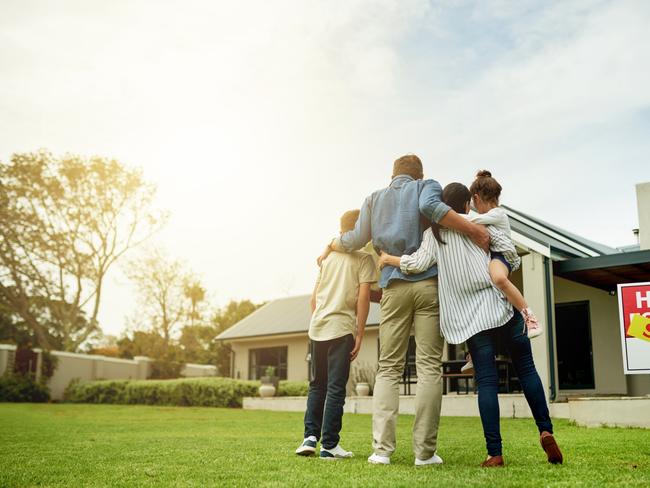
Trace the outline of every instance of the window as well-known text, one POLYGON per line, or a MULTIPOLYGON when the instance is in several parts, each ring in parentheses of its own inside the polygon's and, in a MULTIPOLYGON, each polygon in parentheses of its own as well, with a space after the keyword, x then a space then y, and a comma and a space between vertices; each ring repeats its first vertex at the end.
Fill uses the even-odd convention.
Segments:
POLYGON ((595 388, 593 365, 591 329, 589 307, 589 301, 557 304, 555 309, 559 384, 560 389, 573 390, 595 388))
POLYGON ((254 349, 249 350, 249 379, 253 380, 257 380, 264 376, 266 368, 270 366, 275 367, 275 375, 283 380, 287 380, 287 356, 288 346, 254 349))

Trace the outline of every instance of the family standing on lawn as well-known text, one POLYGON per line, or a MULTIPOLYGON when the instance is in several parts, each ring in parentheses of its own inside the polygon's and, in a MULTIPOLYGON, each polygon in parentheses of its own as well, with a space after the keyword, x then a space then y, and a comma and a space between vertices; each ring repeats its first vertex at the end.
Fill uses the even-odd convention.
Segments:
POLYGON ((464 371, 474 371, 478 387, 478 404, 487 447, 487 457, 481 467, 504 466, 499 420, 498 379, 495 357, 498 339, 506 345, 539 431, 541 445, 550 463, 562 463, 562 454, 555 441, 544 390, 533 361, 530 339, 543 333, 541 327, 519 291, 508 279, 510 272, 518 268, 520 261, 511 238, 508 217, 498 205, 501 187, 488 171, 480 171, 469 189, 460 183, 451 183, 443 189, 436 180, 424 179, 422 163, 416 155, 407 155, 395 160, 391 184, 366 198, 361 209, 349 211, 342 216, 340 237, 333 239, 319 259, 320 272, 312 297, 312 318, 309 330, 312 373, 304 424, 304 441, 295 453, 301 455, 314 455, 320 439, 320 458, 335 459, 353 457, 339 443, 346 389, 350 368, 360 349, 370 302, 370 285, 376 281, 375 262, 369 254, 360 250, 370 241, 380 256, 381 320, 379 327, 379 358, 373 398, 373 454, 367 459, 370 463, 388 465, 395 448, 400 384, 411 330, 415 334, 417 382, 413 445, 416 466, 443 464, 436 451, 442 396, 442 360, 444 341, 453 344, 467 343, 470 354, 464 371), (478 212, 470 214, 470 201, 478 212))

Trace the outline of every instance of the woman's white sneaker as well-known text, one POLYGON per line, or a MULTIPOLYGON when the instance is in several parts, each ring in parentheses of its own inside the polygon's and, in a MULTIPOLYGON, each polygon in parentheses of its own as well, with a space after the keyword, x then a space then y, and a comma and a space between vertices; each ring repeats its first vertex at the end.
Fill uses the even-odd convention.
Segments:
POLYGON ((310 456, 315 454, 316 450, 317 442, 317 438, 314 436, 309 436, 303 440, 303 443, 296 449, 295 454, 302 456, 310 456))
POLYGON ((415 466, 437 465, 443 464, 443 460, 438 455, 434 453, 434 455, 430 458, 425 460, 421 460, 417 458, 415 460, 415 466))
POLYGON ((344 450, 339 444, 333 448, 330 449, 326 449, 321 446, 320 455, 320 459, 331 460, 350 458, 354 456, 352 452, 344 450))
POLYGON ((379 454, 372 454, 368 459, 368 463, 374 464, 389 465, 390 463, 390 457, 378 455, 379 454))

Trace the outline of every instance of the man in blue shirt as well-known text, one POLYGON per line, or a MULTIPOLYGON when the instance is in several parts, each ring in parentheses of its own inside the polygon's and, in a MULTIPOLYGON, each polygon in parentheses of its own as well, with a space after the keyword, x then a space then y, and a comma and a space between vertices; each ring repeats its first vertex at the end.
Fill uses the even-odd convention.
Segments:
MULTIPOLYGON (((405 276, 397 267, 385 266, 381 272, 380 285, 383 290, 381 302, 381 320, 379 330, 380 351, 373 397, 373 453, 367 461, 376 464, 390 464, 390 457, 395 449, 395 434, 399 402, 399 384, 403 372, 411 328, 415 331, 417 376, 416 409, 413 438, 416 465, 442 464, 442 459, 436 454, 438 429, 442 396, 442 356, 444 341, 440 332, 436 265, 419 274, 405 276)), ((425 227, 420 216, 468 235, 481 247, 488 249, 489 237, 484 227, 474 224, 457 214, 441 201, 442 188, 436 180, 424 180, 422 163, 416 155, 407 155, 395 160, 391 184, 365 198, 355 229, 333 240, 319 259, 319 264, 330 251, 350 252, 361 248, 371 241, 376 249, 395 255, 411 254, 419 248, 425 227)))

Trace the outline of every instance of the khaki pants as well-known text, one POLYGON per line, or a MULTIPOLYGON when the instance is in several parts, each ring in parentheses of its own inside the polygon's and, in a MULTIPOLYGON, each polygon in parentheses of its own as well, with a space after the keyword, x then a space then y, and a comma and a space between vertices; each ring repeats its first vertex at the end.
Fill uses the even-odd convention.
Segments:
POLYGON ((383 292, 381 303, 381 322, 379 328, 380 351, 378 368, 373 397, 373 449, 376 454, 389 457, 396 449, 396 427, 399 403, 399 384, 403 374, 410 333, 413 325, 415 334, 417 379, 415 422, 413 429, 413 447, 416 458, 423 460, 430 458, 436 452, 442 395, 442 356, 444 341, 440 334, 437 277, 417 282, 393 281, 383 292))

